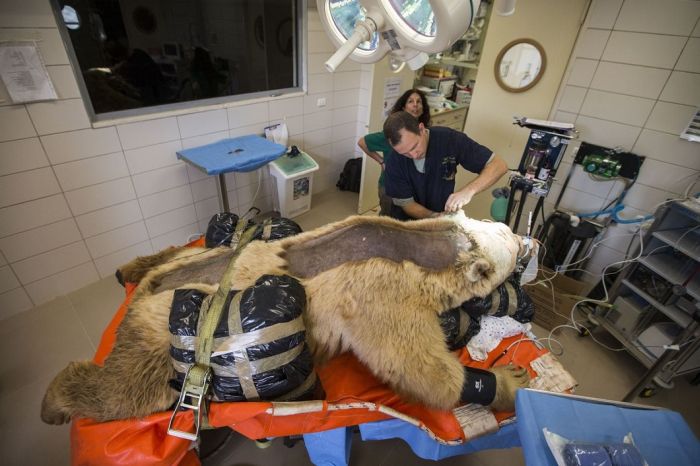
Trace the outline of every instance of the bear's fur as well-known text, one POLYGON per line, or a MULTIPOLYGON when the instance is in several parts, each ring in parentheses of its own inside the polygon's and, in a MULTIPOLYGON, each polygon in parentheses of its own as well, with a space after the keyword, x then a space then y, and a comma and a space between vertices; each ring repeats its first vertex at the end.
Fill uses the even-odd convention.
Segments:
MULTIPOLYGON (((342 352, 351 350, 374 374, 405 399, 436 408, 449 409, 458 405, 465 380, 464 368, 447 347, 438 319, 439 314, 473 297, 485 297, 513 271, 522 243, 504 224, 476 221, 461 215, 403 223, 384 217, 354 217, 275 242, 255 241, 247 245, 236 259, 231 289, 245 289, 263 274, 288 274, 300 280, 306 290, 307 306, 304 314, 307 342, 317 364, 342 352)), ((187 248, 167 250, 149 258, 140 258, 120 270, 124 281, 140 281, 118 333, 114 348, 102 367, 90 362, 72 362, 51 382, 42 404, 41 418, 48 423, 61 424, 78 415, 101 421, 137 417, 168 409, 179 396, 167 383, 175 374, 169 356, 168 316, 175 288, 190 288, 213 294, 234 250, 228 248, 187 248)))

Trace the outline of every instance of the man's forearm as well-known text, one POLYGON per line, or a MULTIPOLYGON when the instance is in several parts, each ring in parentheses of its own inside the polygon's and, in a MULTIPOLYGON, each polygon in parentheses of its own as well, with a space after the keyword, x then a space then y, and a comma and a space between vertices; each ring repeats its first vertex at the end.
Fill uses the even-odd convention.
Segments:
POLYGON ((415 219, 429 218, 437 216, 439 213, 430 210, 414 201, 401 206, 405 213, 409 216, 415 219))
POLYGON ((492 160, 487 164, 477 178, 476 178, 459 191, 464 192, 469 192, 473 196, 489 188, 505 174, 508 170, 506 162, 495 154, 492 160))

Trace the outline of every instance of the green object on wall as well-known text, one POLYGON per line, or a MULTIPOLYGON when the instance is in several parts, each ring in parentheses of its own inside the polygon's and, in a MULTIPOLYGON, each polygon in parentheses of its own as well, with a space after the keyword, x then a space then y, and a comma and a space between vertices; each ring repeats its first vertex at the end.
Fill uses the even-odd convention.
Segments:
POLYGON ((490 212, 492 219, 499 222, 504 222, 506 217, 507 208, 508 202, 508 198, 504 197, 498 197, 493 200, 491 205, 490 212))

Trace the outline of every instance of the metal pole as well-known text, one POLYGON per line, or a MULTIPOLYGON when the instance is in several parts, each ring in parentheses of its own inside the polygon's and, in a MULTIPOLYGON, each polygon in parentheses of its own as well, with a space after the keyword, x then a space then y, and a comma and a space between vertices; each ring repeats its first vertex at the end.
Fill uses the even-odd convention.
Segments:
POLYGON ((219 207, 221 212, 230 212, 229 204, 227 195, 227 191, 225 177, 225 173, 220 173, 216 178, 216 182, 219 193, 219 207))

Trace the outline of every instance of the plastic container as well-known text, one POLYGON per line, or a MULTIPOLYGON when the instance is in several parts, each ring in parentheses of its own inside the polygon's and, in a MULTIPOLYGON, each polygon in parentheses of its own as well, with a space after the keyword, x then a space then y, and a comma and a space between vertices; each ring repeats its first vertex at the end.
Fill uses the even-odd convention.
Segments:
POLYGON ((319 169, 318 165, 306 152, 301 152, 296 156, 292 157, 285 155, 273 161, 269 164, 271 176, 275 179, 277 192, 277 202, 275 207, 283 217, 292 218, 310 210, 313 179, 313 173, 319 169))

